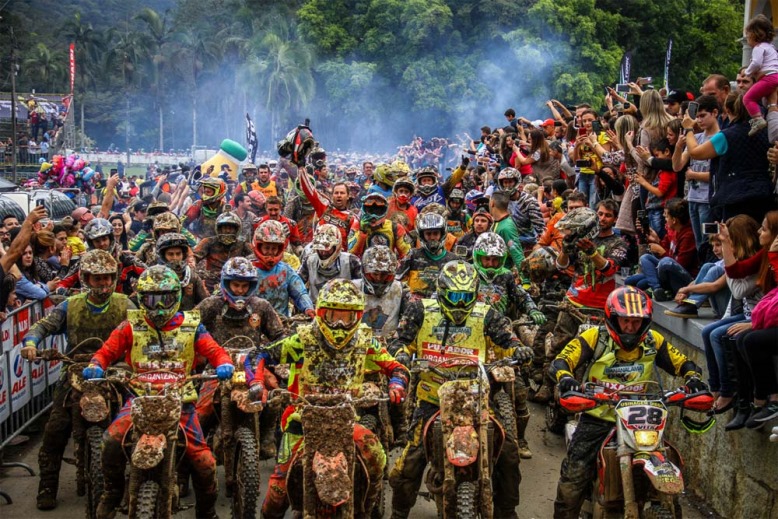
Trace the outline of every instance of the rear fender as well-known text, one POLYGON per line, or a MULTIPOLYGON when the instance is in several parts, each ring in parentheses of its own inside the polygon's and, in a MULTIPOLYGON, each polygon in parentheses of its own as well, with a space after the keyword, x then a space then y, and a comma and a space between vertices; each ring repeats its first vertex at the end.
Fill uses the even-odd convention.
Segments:
POLYGON ((653 452, 643 452, 635 454, 633 461, 633 466, 641 466, 654 488, 661 493, 674 495, 683 492, 684 488, 684 484, 681 470, 666 457, 662 452, 655 451, 653 452))
POLYGON ((145 470, 151 469, 159 464, 164 458, 167 442, 166 436, 163 434, 156 435, 142 434, 136 443, 132 453, 131 460, 133 466, 145 470))
POLYGON ((313 460, 312 468, 314 475, 314 483, 319 500, 326 505, 337 507, 348 502, 351 498, 353 484, 350 477, 349 468, 344 452, 339 452, 333 456, 327 456, 316 450, 313 460))
POLYGON ((470 425, 454 427, 452 433, 446 440, 446 456, 451 464, 458 467, 464 467, 469 465, 477 460, 479 452, 479 440, 478 435, 474 427, 470 425))

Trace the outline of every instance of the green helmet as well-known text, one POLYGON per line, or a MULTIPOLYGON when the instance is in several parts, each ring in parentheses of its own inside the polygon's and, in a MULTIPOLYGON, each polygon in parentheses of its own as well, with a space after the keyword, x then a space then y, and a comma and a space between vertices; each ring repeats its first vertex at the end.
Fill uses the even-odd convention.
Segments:
POLYGON ((437 298, 441 311, 446 318, 455 324, 462 325, 469 316, 476 303, 479 284, 478 276, 473 266, 461 260, 456 260, 446 263, 443 267, 438 277, 437 288, 437 298))
POLYGON ((165 266, 156 265, 149 268, 142 273, 138 280, 136 288, 139 303, 149 320, 159 329, 170 321, 178 311, 182 300, 182 292, 179 278, 173 270, 165 266))
POLYGON ((485 281, 492 283, 494 278, 504 270, 504 266, 507 258, 507 247, 502 237, 493 232, 485 232, 478 236, 473 249, 473 264, 480 277, 485 281), (487 268, 483 266, 482 261, 484 257, 500 257, 499 265, 495 268, 487 268))

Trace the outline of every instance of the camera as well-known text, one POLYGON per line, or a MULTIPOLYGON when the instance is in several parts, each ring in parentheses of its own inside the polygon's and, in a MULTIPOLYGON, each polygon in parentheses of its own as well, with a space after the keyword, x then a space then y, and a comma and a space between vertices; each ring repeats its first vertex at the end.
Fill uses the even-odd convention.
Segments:
POLYGON ((45 200, 43 199, 37 199, 35 203, 36 207, 45 206, 45 200))
POLYGON ((622 93, 626 93, 630 92, 630 88, 629 84, 617 84, 616 87, 616 92, 622 93))
POLYGON ((637 219, 639 223, 641 228, 638 232, 638 239, 639 243, 645 243, 650 233, 650 222, 646 210, 637 210, 637 219))
POLYGON ((699 103, 694 101, 690 101, 688 104, 687 111, 687 115, 692 119, 696 119, 698 110, 699 108, 699 103))
POLYGON ((720 233, 720 227, 718 223, 702 223, 702 233, 705 235, 715 235, 720 233))

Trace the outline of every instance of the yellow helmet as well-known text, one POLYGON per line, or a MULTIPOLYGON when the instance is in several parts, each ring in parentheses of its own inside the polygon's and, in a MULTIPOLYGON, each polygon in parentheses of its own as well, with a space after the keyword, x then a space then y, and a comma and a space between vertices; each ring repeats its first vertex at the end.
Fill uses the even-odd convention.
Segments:
POLYGON ((319 329, 331 347, 339 350, 345 347, 355 334, 360 325, 364 309, 364 295, 352 281, 341 279, 334 279, 327 282, 319 292, 316 307, 316 316, 315 320, 319 329))
POLYGON ((479 284, 479 279, 475 268, 470 264, 460 260, 449 261, 444 265, 439 275, 437 285, 437 299, 444 316, 455 324, 460 325, 466 321, 476 303, 479 284))

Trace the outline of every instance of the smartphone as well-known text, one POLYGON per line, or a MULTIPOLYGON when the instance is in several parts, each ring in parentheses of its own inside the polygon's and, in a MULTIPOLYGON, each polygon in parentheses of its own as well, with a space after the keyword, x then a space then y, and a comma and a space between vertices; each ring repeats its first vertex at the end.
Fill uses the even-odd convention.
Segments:
POLYGON ((620 93, 626 93, 630 92, 630 86, 627 84, 617 84, 616 87, 616 91, 620 93))
POLYGON ((596 120, 592 122, 592 132, 598 135, 603 131, 603 128, 601 122, 597 120, 596 120))
POLYGON ((692 101, 688 103, 687 113, 691 119, 696 119, 699 106, 698 102, 692 101))
POLYGON ((589 160, 576 160, 575 165, 576 167, 581 168, 587 168, 591 167, 591 161, 589 160))
POLYGON ((719 234, 720 228, 718 223, 702 223, 702 233, 705 235, 714 235, 719 234))
POLYGON ((37 199, 35 203, 36 207, 43 206, 45 206, 45 199, 37 199))
POLYGON ((625 110, 630 109, 632 105, 628 102, 625 102, 623 106, 625 110))

